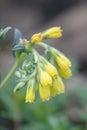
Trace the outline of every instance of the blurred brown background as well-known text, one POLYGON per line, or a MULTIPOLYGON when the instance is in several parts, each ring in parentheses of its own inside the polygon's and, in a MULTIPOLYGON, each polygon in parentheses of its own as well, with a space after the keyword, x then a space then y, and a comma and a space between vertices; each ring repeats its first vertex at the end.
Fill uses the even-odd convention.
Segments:
MULTIPOLYGON (((68 90, 64 93, 67 95, 67 91, 70 95, 66 101, 66 98, 62 99, 60 94, 56 99, 51 100, 45 104, 45 103, 37 101, 37 103, 32 105, 26 104, 21 100, 24 100, 21 92, 13 94, 13 89, 15 82, 9 82, 0 92, 0 130, 2 130, 2 126, 6 128, 5 130, 12 130, 14 127, 14 130, 28 130, 30 127, 30 130, 46 130, 45 126, 51 126, 47 128, 51 130, 68 130, 66 129, 72 130, 87 130, 87 0, 0 0, 0 28, 4 28, 10 25, 13 29, 9 31, 6 35, 4 39, 0 40, 0 81, 3 79, 13 65, 15 61, 15 59, 12 54, 12 47, 14 35, 14 28, 19 28, 26 38, 29 39, 33 34, 44 30, 53 26, 61 26, 63 30, 63 37, 59 39, 53 39, 44 41, 49 44, 63 52, 68 57, 72 60, 72 63, 75 71, 70 80, 65 81, 65 89, 68 90), (62 126, 59 120, 63 121, 66 128, 62 127, 51 127, 56 126, 60 124, 62 126), (67 116, 69 120, 69 128, 67 128, 67 116), (75 94, 76 90, 81 93, 79 98, 78 94, 75 94), (77 127, 82 124, 82 127, 76 129, 75 126, 77 127), (80 116, 84 113, 84 119, 80 116), (38 128, 39 125, 42 125, 41 128, 43 129, 38 128), (71 90, 75 90, 73 94, 71 90), (8 92, 5 91, 8 87, 8 92), (44 128, 43 126, 42 124, 44 124, 44 128), (74 125, 72 129, 72 125, 74 125), (81 90, 84 89, 84 91, 81 90), (9 88, 10 85, 10 90, 9 88), (49 124, 50 121, 50 125, 49 124)), ((41 48, 36 48, 40 51, 41 51, 41 48)))
MULTIPOLYGON (((53 26, 62 26, 63 30, 63 36, 61 39, 53 40, 47 40, 47 43, 57 48, 63 52, 69 57, 73 60, 74 59, 79 59, 80 66, 80 70, 86 72, 87 66, 87 56, 86 58, 87 52, 87 0, 0 0, 0 28, 3 28, 7 26, 11 26, 14 30, 14 28, 19 28, 27 39, 29 39, 32 35, 34 33, 45 30, 46 29, 53 26)), ((1 40, 0 43, 0 72, 2 75, 2 79, 14 63, 15 59, 11 53, 13 38, 14 33, 12 29, 6 36, 5 39, 1 40)), ((85 77, 84 79, 81 75, 80 78, 82 79, 76 78, 71 80, 75 80, 75 82, 81 82, 81 80, 86 82, 85 77)))

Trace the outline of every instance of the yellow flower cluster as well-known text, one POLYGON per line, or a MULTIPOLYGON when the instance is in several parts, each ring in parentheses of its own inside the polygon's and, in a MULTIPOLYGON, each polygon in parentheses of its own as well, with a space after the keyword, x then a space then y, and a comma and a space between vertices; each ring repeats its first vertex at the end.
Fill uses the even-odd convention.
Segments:
POLYGON ((39 88, 40 98, 44 101, 45 100, 49 100, 51 96, 55 96, 57 94, 64 92, 64 85, 61 78, 59 76, 57 70, 52 64, 48 63, 49 64, 45 64, 46 71, 43 71, 41 68, 40 73, 40 83, 39 88), (47 76, 45 77, 45 73, 47 76), (43 79, 45 78, 45 80, 43 79))
MULTIPOLYGON (((44 70, 40 68, 40 74, 39 81, 40 79, 38 86, 39 91, 40 95, 40 97, 42 101, 49 100, 51 96, 55 96, 57 94, 64 93, 64 86, 63 82, 58 73, 57 70, 52 64, 48 63, 49 64, 45 64, 45 69, 47 70, 44 70)), ((35 91, 37 91, 33 88, 36 86, 30 86, 28 90, 27 91, 26 96, 26 100, 25 98, 26 102, 32 103, 33 101, 34 103, 35 97, 35 91)))
MULTIPOLYGON (((20 43, 24 44, 26 49, 29 49, 31 44, 32 45, 39 43, 38 45, 41 45, 46 49, 44 57, 39 55, 39 54, 36 50, 32 49, 31 49, 31 53, 33 53, 34 59, 33 63, 31 65, 31 61, 27 66, 26 64, 25 68, 27 67, 29 69, 23 69, 25 70, 22 71, 26 73, 21 74, 25 76, 21 76, 25 80, 27 76, 27 80, 25 82, 25 83, 18 84, 18 85, 15 90, 15 91, 20 89, 21 88, 25 85, 27 85, 27 89, 25 101, 31 103, 33 103, 35 100, 35 93, 38 89, 39 90, 39 94, 42 101, 48 100, 53 96, 57 95, 58 94, 64 93, 64 84, 62 80, 62 78, 68 79, 66 78, 68 78, 72 75, 71 68, 72 65, 70 60, 64 55, 60 52, 46 44, 41 42, 43 40, 49 38, 60 38, 62 35, 62 31, 61 27, 53 27, 41 33, 34 34, 31 38, 29 42, 25 39, 20 39, 20 43), (27 70, 30 69, 31 69, 34 68, 32 73, 28 74, 29 71, 27 70), (27 44, 28 42, 29 48, 28 48, 26 42, 27 44), (43 58, 46 57, 47 59, 43 58), (28 77, 29 77, 31 78, 28 79, 28 77), (47 60, 48 59, 50 60, 47 60), (29 64, 29 67, 28 66, 29 64), (27 83, 28 82, 30 83, 27 83)), ((27 62, 25 63, 27 64, 27 62)), ((19 74, 18 75, 20 76, 19 74)))

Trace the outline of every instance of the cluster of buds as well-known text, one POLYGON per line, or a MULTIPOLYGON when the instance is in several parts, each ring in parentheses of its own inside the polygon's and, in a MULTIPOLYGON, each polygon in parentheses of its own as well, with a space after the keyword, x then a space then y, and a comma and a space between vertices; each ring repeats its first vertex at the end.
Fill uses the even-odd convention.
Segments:
POLYGON ((60 38, 62 35, 62 29, 59 27, 54 27, 52 28, 47 30, 41 33, 42 32, 33 35, 29 41, 25 40, 27 39, 22 39, 20 40, 20 44, 23 44, 26 50, 27 54, 24 60, 23 61, 22 66, 17 70, 15 74, 16 74, 18 82, 17 86, 14 89, 15 92, 19 90, 24 87, 28 88, 27 89, 25 98, 25 102, 29 103, 33 103, 35 100, 36 95, 36 91, 39 91, 39 94, 42 101, 48 100, 52 97, 58 94, 64 93, 64 84, 62 80, 62 78, 68 79, 72 74, 71 69, 71 63, 69 59, 62 53, 54 48, 42 42, 42 40, 49 38, 60 38), (45 48, 45 52, 44 56, 41 56, 34 48, 33 50, 33 45, 37 45, 36 44, 41 46, 45 48), (31 50, 29 49, 32 48, 31 50))

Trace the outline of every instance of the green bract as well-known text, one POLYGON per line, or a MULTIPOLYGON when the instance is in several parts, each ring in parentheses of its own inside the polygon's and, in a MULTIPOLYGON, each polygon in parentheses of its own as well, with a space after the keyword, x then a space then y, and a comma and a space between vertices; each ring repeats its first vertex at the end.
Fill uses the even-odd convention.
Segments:
POLYGON ((26 47, 22 44, 20 44, 19 40, 24 38, 24 37, 20 30, 19 29, 15 29, 14 32, 14 38, 13 47, 12 51, 14 56, 20 55, 21 53, 26 51, 25 48, 26 47))

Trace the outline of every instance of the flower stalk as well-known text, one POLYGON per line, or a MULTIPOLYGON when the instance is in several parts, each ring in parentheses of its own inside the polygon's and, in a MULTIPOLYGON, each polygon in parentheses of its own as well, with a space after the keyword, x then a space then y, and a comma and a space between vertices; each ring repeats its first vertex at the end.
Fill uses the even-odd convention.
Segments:
POLYGON ((19 66, 21 62, 25 56, 25 53, 21 54, 20 56, 16 61, 14 65, 11 69, 10 71, 2 82, 1 81, 0 88, 5 87, 3 86, 7 83, 14 73, 19 66))
POLYGON ((72 74, 71 69, 71 62, 63 53, 58 50, 57 50, 49 45, 46 44, 42 42, 44 39, 53 38, 60 38, 62 35, 62 31, 61 27, 53 27, 43 32, 37 33, 31 36, 30 40, 28 40, 24 38, 19 30, 16 30, 15 34, 17 34, 17 37, 15 36, 13 51, 14 56, 16 57, 16 61, 14 65, 6 77, 2 82, 0 85, 0 88, 2 88, 8 81, 17 69, 16 75, 17 77, 17 82, 18 82, 15 88, 14 87, 14 92, 15 92, 23 88, 24 87, 26 87, 27 91, 26 90, 25 102, 28 103, 33 103, 35 100, 35 93, 38 89, 40 97, 42 101, 48 100, 52 97, 59 94, 64 93, 65 89, 64 88, 64 84, 62 80, 62 78, 68 79, 72 74), (45 55, 41 55, 34 49, 34 45, 38 45, 44 48, 45 49, 44 54, 45 55), (20 66, 20 65, 22 61, 22 66, 20 66))

